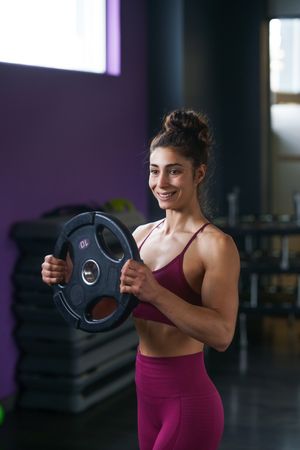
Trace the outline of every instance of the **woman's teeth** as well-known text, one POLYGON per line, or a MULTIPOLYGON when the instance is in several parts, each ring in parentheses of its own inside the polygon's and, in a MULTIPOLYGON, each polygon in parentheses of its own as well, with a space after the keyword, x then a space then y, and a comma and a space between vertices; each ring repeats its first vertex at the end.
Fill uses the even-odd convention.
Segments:
POLYGON ((171 193, 159 193, 158 195, 161 199, 166 200, 170 199, 174 194, 174 192, 169 192, 171 193))

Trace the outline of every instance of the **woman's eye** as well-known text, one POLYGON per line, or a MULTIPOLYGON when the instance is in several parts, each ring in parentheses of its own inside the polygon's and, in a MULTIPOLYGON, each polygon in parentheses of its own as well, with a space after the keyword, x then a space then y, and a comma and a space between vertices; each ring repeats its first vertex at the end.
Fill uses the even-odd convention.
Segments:
POLYGON ((175 169, 171 170, 170 173, 171 175, 175 175, 179 174, 179 170, 175 169))
POLYGON ((158 174, 158 170, 154 169, 151 169, 150 172, 151 175, 157 175, 158 174))

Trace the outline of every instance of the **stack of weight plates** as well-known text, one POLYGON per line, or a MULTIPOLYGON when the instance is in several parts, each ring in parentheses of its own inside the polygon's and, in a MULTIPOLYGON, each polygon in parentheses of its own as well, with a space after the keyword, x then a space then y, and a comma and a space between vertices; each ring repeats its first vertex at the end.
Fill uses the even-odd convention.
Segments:
MULTIPOLYGON (((26 408, 70 412, 80 412, 120 390, 133 382, 135 352, 137 344, 137 336, 130 318, 118 328, 104 333, 89 333, 71 328, 55 308, 52 289, 41 281, 41 265, 46 254, 52 253, 56 239, 63 225, 71 217, 48 217, 33 221, 19 222, 12 227, 12 237, 18 246, 20 253, 13 276, 15 292, 13 308, 17 319, 16 338, 20 353, 17 375, 20 389, 19 406, 26 408)), ((136 210, 113 214, 132 230, 145 221, 143 216, 136 210)))

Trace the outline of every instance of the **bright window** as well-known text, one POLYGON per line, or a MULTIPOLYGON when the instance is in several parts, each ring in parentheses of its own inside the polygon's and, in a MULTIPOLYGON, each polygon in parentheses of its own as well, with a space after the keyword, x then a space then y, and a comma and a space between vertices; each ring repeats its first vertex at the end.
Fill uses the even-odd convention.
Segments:
POLYGON ((274 19, 270 21, 270 82, 272 92, 282 92, 294 94, 300 93, 300 19, 274 19))
POLYGON ((107 33, 106 26, 106 0, 0 0, 0 61, 4 62, 46 67, 101 73, 107 72, 106 40, 107 33))

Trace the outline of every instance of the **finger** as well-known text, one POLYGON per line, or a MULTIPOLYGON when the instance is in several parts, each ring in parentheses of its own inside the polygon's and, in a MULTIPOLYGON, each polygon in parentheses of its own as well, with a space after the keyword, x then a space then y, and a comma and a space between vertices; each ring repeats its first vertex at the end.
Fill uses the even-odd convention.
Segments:
POLYGON ((50 286, 57 284, 63 283, 64 281, 64 277, 53 277, 49 276, 46 274, 42 274, 42 276, 43 282, 44 282, 50 286))
POLYGON ((67 263, 63 260, 58 258, 56 258, 52 255, 46 255, 44 259, 44 262, 58 266, 63 266, 67 263))
POLYGON ((134 290, 132 286, 126 285, 122 285, 120 288, 120 292, 125 294, 126 293, 130 294, 134 294, 134 290))
POLYGON ((64 261, 63 264, 58 264, 46 262, 43 262, 41 266, 42 268, 43 269, 54 272, 64 272, 66 269, 66 264, 64 261))
POLYGON ((142 266, 143 268, 143 263, 136 261, 132 259, 131 259, 129 260, 128 261, 128 266, 130 269, 137 270, 141 268, 142 266))
POLYGON ((126 271, 129 267, 130 269, 130 266, 133 260, 132 259, 128 259, 124 264, 122 268, 122 271, 126 271))
POLYGON ((132 268, 128 268, 126 269, 121 271, 121 277, 127 277, 134 278, 138 275, 137 274, 136 270, 130 269, 132 268))
POLYGON ((146 269, 144 268, 146 267, 144 263, 141 263, 131 259, 132 260, 127 260, 125 264, 123 266, 121 271, 124 273, 126 273, 129 271, 134 271, 129 273, 137 272, 140 272, 146 269))
POLYGON ((121 282, 125 283, 126 285, 126 282, 133 281, 135 277, 135 272, 131 271, 132 270, 128 270, 125 272, 121 272, 120 277, 121 282))
POLYGON ((41 275, 43 280, 45 279, 50 280, 54 283, 61 282, 67 279, 66 274, 65 272, 56 272, 48 271, 43 269, 41 272, 41 275))
POLYGON ((41 272, 42 272, 42 275, 47 277, 50 278, 61 278, 65 276, 66 272, 64 271, 60 271, 48 270, 45 268, 43 268, 41 272))
POLYGON ((66 272, 66 270, 54 270, 53 267, 47 268, 48 267, 43 267, 41 271, 42 274, 48 277, 53 278, 59 278, 65 276, 66 272))
POLYGON ((134 284, 134 280, 135 281, 133 277, 123 276, 121 279, 121 284, 124 285, 130 286, 134 284))

